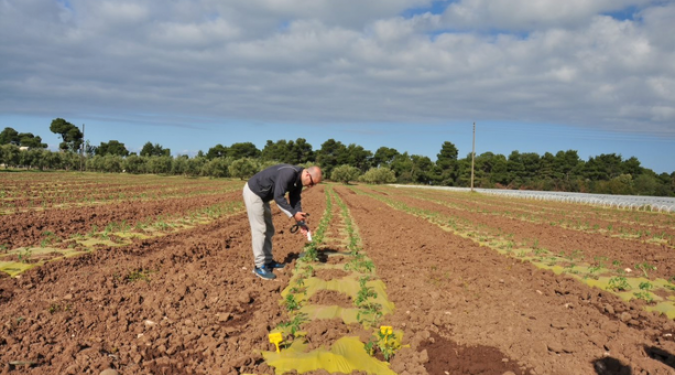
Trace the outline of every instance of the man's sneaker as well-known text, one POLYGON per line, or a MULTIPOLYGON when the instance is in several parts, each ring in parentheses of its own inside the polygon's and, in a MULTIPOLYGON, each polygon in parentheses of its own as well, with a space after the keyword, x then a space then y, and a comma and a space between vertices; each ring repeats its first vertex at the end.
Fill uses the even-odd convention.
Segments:
POLYGON ((272 269, 267 267, 268 266, 264 266, 259 268, 258 267, 254 267, 253 272, 255 275, 263 279, 267 280, 271 280, 276 279, 276 275, 272 272, 272 269))
POLYGON ((277 262, 273 260, 272 261, 266 264, 265 267, 269 269, 281 269, 285 268, 285 265, 286 264, 277 262))

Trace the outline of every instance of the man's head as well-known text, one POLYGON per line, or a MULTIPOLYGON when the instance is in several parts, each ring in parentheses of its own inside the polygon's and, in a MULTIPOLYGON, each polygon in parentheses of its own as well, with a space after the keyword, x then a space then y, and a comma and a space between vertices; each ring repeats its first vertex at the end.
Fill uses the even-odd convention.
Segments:
POLYGON ((311 187, 321 182, 322 180, 322 172, 319 166, 312 166, 311 167, 304 169, 301 178, 303 186, 307 187, 311 187))

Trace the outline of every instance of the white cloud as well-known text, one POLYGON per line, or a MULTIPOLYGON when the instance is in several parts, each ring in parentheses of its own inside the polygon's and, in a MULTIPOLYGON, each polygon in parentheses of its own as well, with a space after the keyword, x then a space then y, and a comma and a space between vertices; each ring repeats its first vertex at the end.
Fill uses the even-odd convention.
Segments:
POLYGON ((0 110, 6 113, 53 113, 61 111, 135 116, 139 112, 265 121, 322 122, 431 122, 474 118, 565 123, 587 127, 636 128, 672 134, 675 103, 675 45, 670 35, 674 35, 675 3, 652 5, 646 0, 555 1, 551 0, 465 0, 452 3, 441 16, 428 13, 406 18, 400 15, 408 8, 429 6, 428 0, 329 1, 253 0, 224 1, 198 0, 116 2, 71 0, 69 7, 37 0, 0 0, 0 93, 0 110), (618 20, 603 14, 629 6, 641 7, 635 20, 618 20), (496 29, 504 30, 500 33, 485 32, 496 29))
POLYGON ((443 18, 447 25, 451 27, 474 30, 498 29, 524 31, 552 27, 574 27, 582 25, 597 14, 620 11, 632 6, 639 7, 656 2, 652 0, 568 0, 564 1, 556 0, 463 0, 449 5, 444 14, 443 18))

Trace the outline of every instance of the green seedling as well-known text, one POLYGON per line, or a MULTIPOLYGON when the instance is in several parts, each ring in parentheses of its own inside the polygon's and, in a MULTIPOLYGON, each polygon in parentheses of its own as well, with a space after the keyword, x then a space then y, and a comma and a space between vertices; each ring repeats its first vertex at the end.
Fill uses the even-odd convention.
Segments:
POLYGON ((289 328, 291 335, 295 336, 299 329, 302 324, 309 320, 307 314, 301 313, 296 314, 293 320, 288 322, 282 322, 276 327, 284 329, 289 328))
POLYGON ((126 281, 133 282, 141 280, 148 282, 150 282, 150 275, 151 271, 147 270, 135 270, 128 273, 130 274, 126 277, 126 281))
POLYGON ((618 291, 626 291, 630 289, 632 289, 631 288, 625 277, 615 277, 610 279, 608 285, 608 289, 618 291))
POLYGON ((636 266, 635 267, 635 268, 642 271, 645 278, 649 278, 647 270, 656 270, 656 267, 649 264, 645 262, 634 265, 636 266))
POLYGON ((639 285, 639 289, 642 290, 649 290, 653 289, 653 285, 649 282, 641 282, 639 285))
POLYGON ((17 257, 20 263, 29 263, 32 255, 32 250, 28 248, 26 248, 23 250, 18 252, 17 257))
POLYGON ((288 294, 286 297, 284 302, 287 310, 290 312, 296 311, 300 309, 300 305, 293 294, 288 294))
POLYGON ((634 296, 639 299, 642 300, 646 301, 648 303, 652 303, 654 300, 651 294, 647 292, 643 291, 639 292, 634 293, 634 296))
POLYGON ((365 276, 360 279, 360 283, 361 287, 357 294, 357 297, 355 301, 356 306, 362 306, 368 299, 373 298, 377 298, 377 294, 372 287, 366 286, 366 282, 369 280, 369 276, 365 276))
POLYGON ((371 345, 366 344, 364 347, 370 355, 374 355, 374 350, 375 344, 379 348, 385 360, 389 362, 393 357, 396 351, 401 348, 401 343, 397 340, 394 334, 391 326, 382 326, 378 332, 377 336, 373 336, 369 342, 371 345), (373 342, 373 338, 375 339, 373 342))
POLYGON ((379 303, 369 302, 370 303, 365 303, 360 306, 360 310, 357 314, 357 321, 361 324, 367 326, 371 326, 376 324, 380 320, 383 314, 381 313, 382 307, 379 303))
POLYGON ((97 232, 98 232, 98 226, 94 224, 91 228, 89 232, 88 231, 87 236, 91 238, 91 237, 95 237, 97 232))

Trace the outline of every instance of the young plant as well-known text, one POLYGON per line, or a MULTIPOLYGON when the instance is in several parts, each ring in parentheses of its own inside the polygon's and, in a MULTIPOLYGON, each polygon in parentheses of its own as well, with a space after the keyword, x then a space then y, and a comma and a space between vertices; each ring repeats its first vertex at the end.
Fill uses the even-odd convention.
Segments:
POLYGON ((364 304, 368 299, 373 298, 377 298, 377 293, 373 289, 373 288, 366 285, 367 281, 371 278, 368 276, 361 277, 359 282, 361 287, 357 294, 357 297, 355 301, 356 306, 360 306, 364 304))
POLYGON ((296 314, 292 321, 280 323, 277 327, 284 329, 289 328, 290 334, 295 336, 299 329, 302 324, 309 320, 307 314, 301 313, 296 314))
POLYGON ((635 268, 642 271, 645 278, 648 278, 648 270, 656 270, 656 267, 649 264, 645 262, 634 265, 636 266, 635 267, 635 268))
POLYGON ((145 270, 139 269, 141 270, 135 270, 130 272, 126 278, 127 281, 132 282, 142 280, 146 282, 150 282, 150 272, 149 270, 145 270))
POLYGON ((654 300, 650 293, 643 291, 639 292, 634 293, 634 296, 639 299, 648 302, 646 303, 650 303, 654 302, 654 300))
POLYGON ((287 310, 290 312, 296 311, 300 309, 300 305, 293 294, 288 294, 286 297, 284 302, 287 310))
POLYGON ((357 321, 361 324, 365 326, 371 326, 375 325, 381 319, 382 315, 382 304, 371 302, 361 304, 358 314, 357 312, 357 321))
POLYGON ((628 283, 626 278, 624 277, 614 277, 609 280, 609 282, 608 289, 618 291, 626 291, 632 288, 630 286, 628 283))

